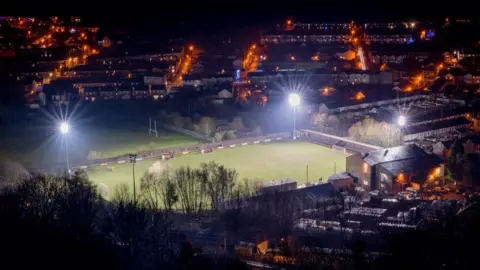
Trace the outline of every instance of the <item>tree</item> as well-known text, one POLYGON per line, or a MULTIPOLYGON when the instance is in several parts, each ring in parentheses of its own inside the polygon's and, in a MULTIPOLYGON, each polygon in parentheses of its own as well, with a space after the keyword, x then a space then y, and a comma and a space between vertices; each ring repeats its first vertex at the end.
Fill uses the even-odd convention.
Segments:
POLYGON ((233 169, 228 169, 223 166, 216 163, 212 161, 213 162, 207 163, 203 163, 198 171, 198 175, 202 186, 210 200, 210 204, 213 210, 218 210, 220 202, 224 201, 231 198, 232 193, 234 184, 237 177, 237 172, 233 169))
POLYGON ((55 177, 34 175, 0 195, 0 219, 4 221, 0 226, 0 235, 3 247, 8 247, 3 254, 4 263, 13 264, 22 269, 32 268, 61 269, 65 267, 65 262, 54 258, 68 258, 75 263, 75 268, 83 268, 100 267, 110 269, 125 269, 122 248, 108 240, 107 235, 101 234, 100 230, 104 215, 99 215, 98 212, 104 210, 104 206, 97 193, 94 186, 87 180, 75 176, 55 177), (25 245, 36 250, 35 254, 25 253, 25 245), (16 260, 21 253, 23 260, 16 260))
POLYGON ((329 115, 327 118, 326 122, 327 126, 333 128, 338 129, 340 124, 340 120, 337 116, 333 115, 329 115))
POLYGON ((217 131, 216 133, 215 131, 214 138, 215 142, 218 142, 223 141, 223 140, 225 136, 225 131, 217 131))
POLYGON ((183 212, 189 214, 198 212, 203 209, 204 205, 204 201, 205 195, 203 192, 201 184, 197 177, 199 173, 198 174, 198 170, 193 169, 188 166, 182 166, 174 171, 173 176, 173 183, 175 184, 181 208, 183 212))
POLYGON ((211 135, 216 129, 216 122, 214 118, 210 117, 204 117, 206 116, 202 117, 201 117, 199 122, 198 125, 198 132, 199 132, 206 135, 211 135))
POLYGON ((171 169, 168 163, 157 161, 149 168, 147 173, 141 178, 141 184, 140 186, 142 194, 142 197, 147 206, 154 209, 158 209, 162 204, 163 208, 171 212, 175 204, 178 200, 178 195, 176 194, 176 190, 171 175, 172 174, 171 169))
POLYGON ((193 130, 194 126, 193 128, 193 123, 191 118, 189 117, 184 117, 183 120, 183 128, 190 130, 193 130))
POLYGON ((176 190, 174 182, 170 179, 167 179, 165 182, 163 192, 164 207, 170 212, 172 211, 174 205, 178 202, 178 198, 179 198, 176 190))
POLYGON ((401 144, 401 130, 397 127, 393 125, 389 124, 385 122, 378 122, 372 118, 365 118, 365 119, 356 123, 349 128, 349 137, 355 140, 367 143, 384 147, 388 147, 395 146, 401 144))
POLYGON ((324 113, 316 113, 312 114, 312 124, 316 126, 325 126, 327 123, 328 114, 324 113))
POLYGON ((224 137, 225 140, 233 140, 237 138, 235 132, 232 130, 228 130, 230 131, 226 131, 224 137))
POLYGON ((260 126, 255 126, 257 127, 253 128, 252 132, 254 135, 255 136, 262 136, 263 132, 262 134, 262 130, 260 126))
POLYGON ((229 124, 229 128, 234 130, 237 131, 243 131, 245 128, 242 118, 237 116, 238 117, 234 117, 234 119, 229 124))
POLYGON ((235 197, 242 198, 248 198, 253 196, 256 195, 258 187, 261 181, 258 179, 251 179, 245 178, 241 181, 236 182, 235 188, 234 191, 235 197))
POLYGON ((182 128, 184 127, 184 118, 178 113, 174 113, 170 116, 171 118, 172 123, 175 127, 182 128))

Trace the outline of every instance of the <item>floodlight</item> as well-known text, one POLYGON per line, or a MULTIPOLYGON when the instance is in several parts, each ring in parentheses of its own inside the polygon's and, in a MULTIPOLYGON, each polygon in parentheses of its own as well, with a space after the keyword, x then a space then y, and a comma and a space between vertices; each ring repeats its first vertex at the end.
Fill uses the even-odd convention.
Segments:
POLYGON ((60 124, 59 131, 60 129, 60 133, 65 134, 67 134, 69 131, 69 124, 67 122, 63 122, 60 124))
POLYGON ((300 103, 300 98, 299 94, 295 93, 291 93, 289 96, 289 102, 290 106, 295 107, 297 107, 300 103))
POLYGON ((397 124, 400 126, 404 126, 406 123, 406 117, 404 115, 400 115, 397 120, 397 124))

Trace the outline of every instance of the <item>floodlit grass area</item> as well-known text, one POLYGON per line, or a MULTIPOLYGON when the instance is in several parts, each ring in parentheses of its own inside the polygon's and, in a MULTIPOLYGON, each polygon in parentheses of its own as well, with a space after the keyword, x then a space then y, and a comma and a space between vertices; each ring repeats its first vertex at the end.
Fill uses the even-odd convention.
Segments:
MULTIPOLYGON (((227 167, 236 169, 240 179, 246 178, 257 179, 262 181, 287 178, 296 179, 299 183, 303 183, 307 181, 307 164, 308 166, 308 180, 312 182, 317 181, 322 177, 324 182, 334 171, 338 172, 345 171, 345 158, 347 154, 326 147, 313 144, 306 142, 298 141, 296 142, 284 142, 254 145, 223 149, 207 154, 190 154, 183 156, 179 156, 172 160, 167 161, 174 168, 187 165, 197 167, 202 163, 214 161, 227 167)), ((88 171, 90 179, 96 183, 101 183, 108 186, 111 194, 112 194, 117 184, 123 183, 132 184, 132 164, 115 164, 112 172, 103 167, 97 167, 88 171)), ((149 159, 147 160, 139 161, 135 166, 137 185, 139 185, 140 179, 157 159, 149 159)))
MULTIPOLYGON (((158 129, 158 137, 148 135, 148 125, 126 124, 122 125, 103 125, 73 126, 67 137, 70 165, 80 164, 90 158, 105 158, 155 149, 190 146, 202 142, 194 138, 177 133, 158 129)), ((51 127, 32 126, 11 129, 0 134, 0 160, 18 161, 28 167, 39 168, 58 168, 66 165, 65 142, 59 132, 51 127)))
POLYGON ((95 134, 92 138, 91 152, 88 158, 98 158, 113 157, 130 153, 160 149, 189 146, 201 143, 201 141, 189 136, 164 130, 158 130, 158 137, 150 136, 144 126, 143 129, 139 128, 127 130, 122 130, 118 131, 109 129, 97 130, 91 134, 95 134))

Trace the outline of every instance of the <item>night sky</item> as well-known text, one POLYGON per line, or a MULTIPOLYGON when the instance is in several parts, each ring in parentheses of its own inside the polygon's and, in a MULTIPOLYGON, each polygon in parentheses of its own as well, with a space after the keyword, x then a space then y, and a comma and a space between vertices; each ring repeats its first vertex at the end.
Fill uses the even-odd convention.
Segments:
POLYGON ((209 32, 219 30, 232 30, 242 27, 250 27, 270 23, 283 22, 287 17, 299 21, 310 21, 314 22, 331 21, 361 20, 378 21, 412 19, 427 19, 442 20, 446 16, 465 16, 474 17, 479 15, 472 6, 474 1, 465 0, 447 1, 443 4, 439 1, 420 1, 404 0, 388 1, 318 0, 300 0, 278 1, 266 0, 248 1, 194 1, 190 0, 186 1, 171 0, 149 1, 142 0, 130 1, 95 1, 89 0, 65 2, 56 1, 46 5, 44 1, 25 0, 2 8, 2 15, 16 14, 21 15, 78 15, 84 17, 86 22, 110 28, 118 28, 133 29, 137 31, 152 32, 209 32))

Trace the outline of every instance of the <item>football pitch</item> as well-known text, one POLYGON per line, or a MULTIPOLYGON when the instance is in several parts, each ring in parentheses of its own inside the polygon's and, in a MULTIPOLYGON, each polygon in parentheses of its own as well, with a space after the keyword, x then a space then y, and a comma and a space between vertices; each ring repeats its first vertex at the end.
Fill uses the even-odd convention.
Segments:
MULTIPOLYGON (((104 125, 74 126, 69 134, 67 139, 70 164, 82 164, 88 159, 105 158, 157 149, 183 147, 198 144, 202 142, 192 137, 169 131, 158 129, 158 137, 149 135, 147 125, 137 125, 129 123, 122 126, 114 125, 104 125)), ((48 168, 54 166, 58 168, 66 168, 65 147, 65 142, 56 130, 51 128, 22 126, 0 133, 0 161, 11 161, 18 162, 29 168, 48 168)))
MULTIPOLYGON (((330 148, 301 141, 294 141, 253 145, 223 149, 207 154, 187 154, 165 162, 170 164, 174 169, 183 166, 197 167, 202 163, 213 161, 236 170, 238 174, 238 179, 248 178, 264 181, 288 178, 295 179, 299 184, 307 182, 307 165, 308 167, 308 182, 318 182, 320 178, 325 182, 332 173, 345 171, 345 158, 347 154, 330 148)), ((111 195, 115 189, 115 185, 122 183, 132 186, 132 164, 116 164, 111 172, 104 167, 96 167, 88 170, 89 178, 96 183, 101 183, 107 186, 111 195)), ((148 159, 135 163, 136 182, 139 186, 140 179, 148 169, 157 159, 148 159)))

